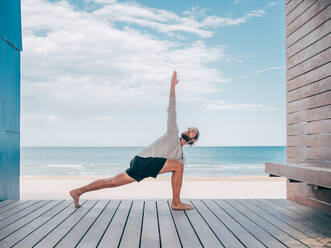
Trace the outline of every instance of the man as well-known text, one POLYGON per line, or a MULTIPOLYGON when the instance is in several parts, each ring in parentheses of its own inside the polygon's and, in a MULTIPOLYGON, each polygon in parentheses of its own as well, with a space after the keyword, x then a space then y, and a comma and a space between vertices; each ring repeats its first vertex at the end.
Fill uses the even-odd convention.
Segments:
POLYGON ((76 207, 80 207, 79 202, 80 195, 87 192, 104 188, 116 187, 137 181, 138 182, 147 177, 152 177, 156 178, 158 174, 169 172, 172 172, 172 185, 173 197, 171 207, 174 210, 186 210, 193 209, 193 205, 184 203, 180 201, 180 196, 185 158, 183 153, 182 146, 188 144, 192 146, 199 137, 199 131, 196 127, 189 128, 181 134, 181 137, 177 137, 179 133, 176 118, 176 108, 175 87, 179 80, 177 80, 177 74, 175 70, 171 80, 171 85, 168 111, 167 129, 166 133, 151 144, 139 152, 130 162, 130 167, 123 172, 113 177, 97 180, 83 187, 69 191, 76 207))

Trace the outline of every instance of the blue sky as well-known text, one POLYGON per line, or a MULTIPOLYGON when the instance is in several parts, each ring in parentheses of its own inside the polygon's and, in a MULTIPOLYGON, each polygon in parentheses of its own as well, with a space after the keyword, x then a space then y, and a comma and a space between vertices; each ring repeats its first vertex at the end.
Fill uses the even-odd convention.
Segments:
POLYGON ((176 69, 180 82, 176 88, 177 110, 177 121, 180 132, 191 126, 199 127, 201 135, 197 146, 232 146, 285 145, 286 130, 285 99, 285 46, 284 1, 255 1, 251 0, 217 1, 127 1, 103 0, 66 1, 26 0, 22 2, 22 23, 23 29, 21 146, 146 146, 165 133, 171 73, 176 69))

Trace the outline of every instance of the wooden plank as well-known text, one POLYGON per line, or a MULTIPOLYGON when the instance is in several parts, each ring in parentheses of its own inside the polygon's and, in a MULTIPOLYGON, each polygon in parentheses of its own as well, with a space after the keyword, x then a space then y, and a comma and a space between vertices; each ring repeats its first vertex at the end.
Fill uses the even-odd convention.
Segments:
POLYGON ((53 200, 55 201, 43 201, 44 203, 47 202, 44 205, 32 212, 28 214, 22 218, 8 225, 4 228, 1 230, 0 237, 0 241, 7 237, 8 236, 22 228, 29 223, 40 216, 42 214, 47 211, 48 211, 56 205, 60 203, 57 199, 57 201, 53 200))
MULTIPOLYGON (((124 248, 128 247, 132 247, 132 248, 136 247, 138 248, 140 244, 140 239, 142 223, 143 210, 144 204, 144 200, 134 200, 131 209, 123 235, 123 236, 120 243, 120 247, 124 248)), ((90 247, 85 247, 88 248, 90 247)))
POLYGON ((2 220, 0 223, 0 230, 17 221, 23 218, 24 218, 30 214, 34 211, 39 210, 37 209, 49 203, 51 201, 31 201, 31 203, 27 206, 21 209, 22 210, 15 208, 14 211, 9 213, 6 217, 2 218, 2 220))
MULTIPOLYGON (((94 206, 97 202, 97 200, 88 200, 84 205, 79 208, 76 209, 69 217, 64 219, 64 221, 57 225, 57 227, 50 232, 50 233, 34 246, 35 247, 43 248, 48 247, 54 247, 68 232, 78 224, 81 220, 94 206)), ((70 208, 75 208, 73 204, 70 208)))
POLYGON ((45 212, 43 213, 37 218, 33 220, 27 224, 4 239, 0 241, 0 247, 11 247, 18 243, 37 229, 46 223, 54 216, 71 204, 67 201, 62 200, 58 200, 53 202, 57 202, 57 204, 50 208, 45 212))
POLYGON ((302 27, 310 20, 316 16, 329 5, 330 5, 330 1, 328 0, 318 0, 316 1, 305 1, 295 10, 300 10, 300 7, 302 12, 301 13, 299 12, 300 15, 294 20, 290 18, 286 18, 286 26, 287 24, 286 31, 286 37, 290 36, 292 34, 302 27), (291 19, 293 21, 290 23, 291 19))
POLYGON ((294 44, 286 49, 286 59, 288 59, 295 55, 303 50, 307 49, 307 48, 315 43, 319 40, 326 36, 328 36, 331 31, 331 19, 330 19, 323 23, 311 32, 309 33, 301 39, 299 40, 294 44))
POLYGON ((304 74, 287 82, 286 87, 287 92, 309 84, 313 83, 328 77, 330 76, 331 64, 331 63, 329 63, 327 64, 317 68, 314 70, 304 74))
POLYGON ((312 96, 308 97, 292 102, 288 103, 286 107, 286 110, 288 114, 291 113, 304 110, 315 108, 331 104, 331 91, 327 91, 327 92, 322 93, 312 96))
MULTIPOLYGON (((73 205, 72 200, 66 200, 72 205, 70 205, 62 211, 55 216, 50 219, 45 225, 41 226, 36 230, 34 231, 32 235, 28 235, 17 244, 16 243, 15 248, 21 248, 32 247, 38 243, 44 238, 48 235, 54 230, 65 220, 70 217, 71 214, 78 210, 78 208, 72 207, 73 205)), ((81 205, 85 207, 84 204, 88 201, 86 200, 82 200, 81 205)))
POLYGON ((258 199, 252 203, 255 204, 266 209, 266 211, 283 221, 312 237, 314 238, 329 237, 330 237, 330 231, 326 230, 324 226, 316 225, 315 225, 309 221, 302 219, 296 214, 290 212, 285 209, 276 206, 265 200, 258 199))
POLYGON ((300 247, 300 248, 304 245, 303 244, 284 231, 272 224, 266 219, 265 219, 258 215, 247 207, 243 205, 237 201, 233 199, 226 199, 225 201, 239 212, 249 219, 257 225, 262 228, 271 235, 288 247, 300 247))
POLYGON ((324 160, 320 160, 316 159, 312 160, 308 160, 303 158, 295 158, 287 157, 286 160, 287 163, 304 164, 309 163, 320 164, 322 165, 326 163, 324 160))
POLYGON ((317 0, 313 1, 304 1, 299 4, 290 14, 286 16, 286 26, 289 26, 291 24, 303 15, 305 11, 311 7, 311 6, 317 2, 317 0))
POLYGON ((80 241, 76 247, 81 248, 86 247, 84 248, 96 247, 99 242, 101 239, 107 227, 114 217, 117 210, 121 201, 117 199, 118 200, 112 200, 107 202, 107 204, 105 208, 92 226, 80 241))
POLYGON ((145 200, 142 228, 141 239, 141 247, 160 247, 160 243, 158 227, 158 223, 156 211, 156 202, 153 200, 145 200))
MULTIPOLYGON (((84 236, 100 215, 100 214, 104 209, 108 201, 109 200, 99 200, 94 206, 84 217, 79 223, 80 224, 76 225, 68 232, 66 234, 56 246, 61 247, 75 247, 84 236)), ((98 243, 94 244, 95 245, 98 243)))
POLYGON ((299 222, 306 227, 305 223, 309 223, 308 224, 312 230, 322 233, 323 233, 327 234, 325 236, 321 235, 320 237, 316 237, 317 240, 326 245, 330 244, 330 237, 329 233, 331 232, 330 226, 331 228, 331 226, 330 222, 326 222, 320 221, 315 218, 311 218, 310 216, 302 217, 295 212, 290 211, 287 209, 280 206, 279 205, 272 202, 267 199, 264 199, 265 202, 276 209, 288 216, 295 219, 295 221, 299 222))
POLYGON ((300 135, 309 134, 326 133, 330 133, 331 131, 331 119, 325 119, 327 120, 322 120, 310 122, 287 125, 287 128, 286 135, 300 135))
POLYGON ((329 106, 325 106, 316 108, 292 113, 287 115, 287 120, 286 118, 287 124, 287 125, 297 123, 301 123, 309 121, 313 121, 329 119, 331 118, 331 105, 327 105, 329 106))
POLYGON ((130 209, 131 209, 132 204, 132 200, 121 200, 119 206, 106 230, 100 241, 99 245, 97 246, 101 248, 104 247, 118 247, 118 246, 120 242, 121 236, 125 228, 130 209))
POLYGON ((294 67, 299 67, 299 65, 328 49, 331 45, 331 35, 329 34, 320 39, 305 49, 302 50, 286 60, 286 66, 287 70, 291 70, 296 68, 294 67))
POLYGON ((195 199, 190 201, 192 202, 192 203, 196 209, 203 217, 207 222, 210 227, 218 238, 222 243, 224 247, 236 247, 238 248, 245 247, 235 235, 228 228, 221 220, 217 219, 214 215, 200 199, 195 199))
POLYGON ((18 201, 10 200, 3 200, 1 201, 0 202, 0 211, 1 213, 1 208, 5 206, 9 205, 15 202, 19 202, 18 201))
POLYGON ((298 213, 298 209, 297 211, 292 211, 290 210, 285 206, 280 205, 275 203, 275 202, 268 199, 263 199, 264 203, 268 205, 282 213, 288 216, 296 221, 300 221, 300 223, 304 223, 307 222, 309 227, 313 228, 312 229, 325 234, 325 236, 330 237, 331 237, 331 223, 330 221, 323 218, 317 216, 313 216, 310 214, 308 215, 301 212, 301 214, 298 213))
MULTIPOLYGON (((311 206, 316 208, 317 209, 322 209, 327 212, 331 214, 331 207, 330 209, 331 200, 330 202, 331 196, 331 190, 323 187, 316 189, 310 185, 304 182, 292 182, 288 179, 286 182, 286 190, 287 188, 286 197, 287 199, 303 204, 311 206)), ((329 168, 329 173, 325 173, 331 175, 330 170, 329 168)))
POLYGON ((331 187, 331 169, 327 167, 313 166, 310 161, 307 165, 307 163, 298 164, 285 162, 287 163, 265 162, 265 172, 271 174, 285 177, 303 182, 321 186, 326 187, 331 187))
POLYGON ((307 22, 297 30, 289 36, 286 37, 286 48, 288 48, 293 45, 301 39, 320 26, 320 25, 329 20, 330 16, 330 14, 331 6, 329 5, 317 15, 315 16, 307 22))
POLYGON ((226 212, 243 227, 249 232, 264 245, 272 248, 273 247, 275 248, 286 247, 286 246, 267 232, 254 222, 252 221, 244 215, 227 203, 225 200, 221 199, 217 199, 216 201, 215 199, 216 204, 220 207, 226 212))
POLYGON ((296 239, 304 245, 308 246, 309 247, 322 247, 325 245, 324 244, 297 229, 276 217, 271 214, 264 209, 259 207, 252 203, 256 200, 254 199, 236 199, 236 202, 237 201, 249 209, 275 226, 280 229, 292 236, 292 237, 296 239))
POLYGON ((331 214, 331 210, 330 205, 331 194, 330 190, 324 189, 324 188, 317 190, 319 191, 312 190, 312 188, 304 183, 298 183, 286 182, 286 186, 287 190, 286 194, 286 198, 293 201, 309 206, 314 207, 314 208, 323 210, 331 214))
POLYGON ((287 16, 298 6, 304 1, 302 0, 293 0, 289 2, 286 6, 286 16, 287 16))
POLYGON ((331 147, 322 147, 318 148, 312 147, 291 147, 287 146, 287 151, 286 149, 287 157, 296 158, 302 158, 308 160, 308 159, 315 160, 313 159, 320 160, 331 160, 331 147))
POLYGON ((331 76, 328 77, 323 79, 319 81, 313 83, 296 89, 289 92, 287 92, 287 102, 290 102, 305 98, 311 96, 331 90, 331 76))
POLYGON ((27 203, 31 201, 15 201, 14 203, 14 201, 9 204, 4 206, 0 209, 0 222, 1 222, 3 218, 7 218, 10 214, 11 213, 15 212, 14 208, 15 209, 18 206, 22 206, 22 205, 27 203))
POLYGON ((250 247, 266 247, 241 225, 236 221, 231 217, 233 216, 230 215, 217 205, 214 201, 210 199, 206 199, 201 201, 205 203, 205 204, 213 213, 216 217, 226 225, 229 229, 245 246, 250 247))
POLYGON ((312 71, 319 67, 328 63, 330 63, 331 53, 331 48, 328 48, 320 53, 291 68, 292 69, 287 68, 286 77, 287 80, 290 80, 302 75, 303 75, 308 72, 312 71))
POLYGON ((326 146, 330 146, 331 148, 331 133, 324 133, 320 134, 304 135, 287 136, 286 138, 286 142, 287 146, 298 146, 296 147, 303 146, 317 147, 326 146))
POLYGON ((295 202, 287 199, 269 199, 267 200, 271 201, 280 206, 286 207, 289 211, 292 211, 302 216, 303 217, 309 216, 309 218, 315 218, 324 222, 331 223, 331 215, 325 212, 318 209, 301 204, 295 202))
POLYGON ((182 247, 203 247, 198 238, 188 219, 185 214, 184 210, 174 210, 170 208, 171 202, 170 203, 168 202, 169 207, 172 215, 178 232, 182 247))
POLYGON ((170 212, 169 206, 167 202, 167 199, 160 199, 156 201, 157 205, 157 211, 158 215, 160 232, 161 242, 161 247, 181 247, 180 241, 177 233, 175 225, 170 212))
POLYGON ((190 210, 186 210, 185 212, 197 235, 198 235, 199 239, 203 246, 204 247, 224 247, 218 238, 213 231, 195 208, 190 210))

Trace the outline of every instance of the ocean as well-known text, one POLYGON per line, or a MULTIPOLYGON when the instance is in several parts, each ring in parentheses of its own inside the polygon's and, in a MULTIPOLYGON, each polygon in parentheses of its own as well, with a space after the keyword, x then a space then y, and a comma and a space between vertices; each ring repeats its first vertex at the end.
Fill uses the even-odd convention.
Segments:
MULTIPOLYGON (((21 147, 20 168, 20 175, 48 175, 46 176, 83 175, 112 176, 123 171, 129 167, 130 160, 144 147, 21 147)), ((285 162, 286 158, 286 146, 209 146, 194 146, 192 147, 183 147, 185 159, 184 176, 228 176, 251 175, 267 175, 264 171, 265 162, 285 162)), ((169 175, 168 172, 162 175, 169 175)))

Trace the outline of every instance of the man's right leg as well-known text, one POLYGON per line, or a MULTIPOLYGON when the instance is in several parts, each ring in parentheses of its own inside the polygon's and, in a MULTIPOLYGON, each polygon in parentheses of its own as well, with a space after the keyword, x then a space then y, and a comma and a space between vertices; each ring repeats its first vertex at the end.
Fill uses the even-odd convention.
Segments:
POLYGON ((79 197, 84 193, 105 188, 109 188, 116 187, 131 183, 135 181, 135 179, 131 177, 125 172, 122 172, 110 178, 99 179, 92 182, 85 186, 75 189, 71 190, 69 193, 73 199, 76 207, 82 207, 79 203, 79 197))
POLYGON ((160 174, 168 172, 172 172, 172 183, 173 197, 171 207, 175 210, 186 210, 193 209, 193 206, 190 204, 186 204, 180 201, 180 192, 182 184, 183 174, 184 167, 183 164, 177 161, 167 159, 163 167, 158 174, 160 174))

